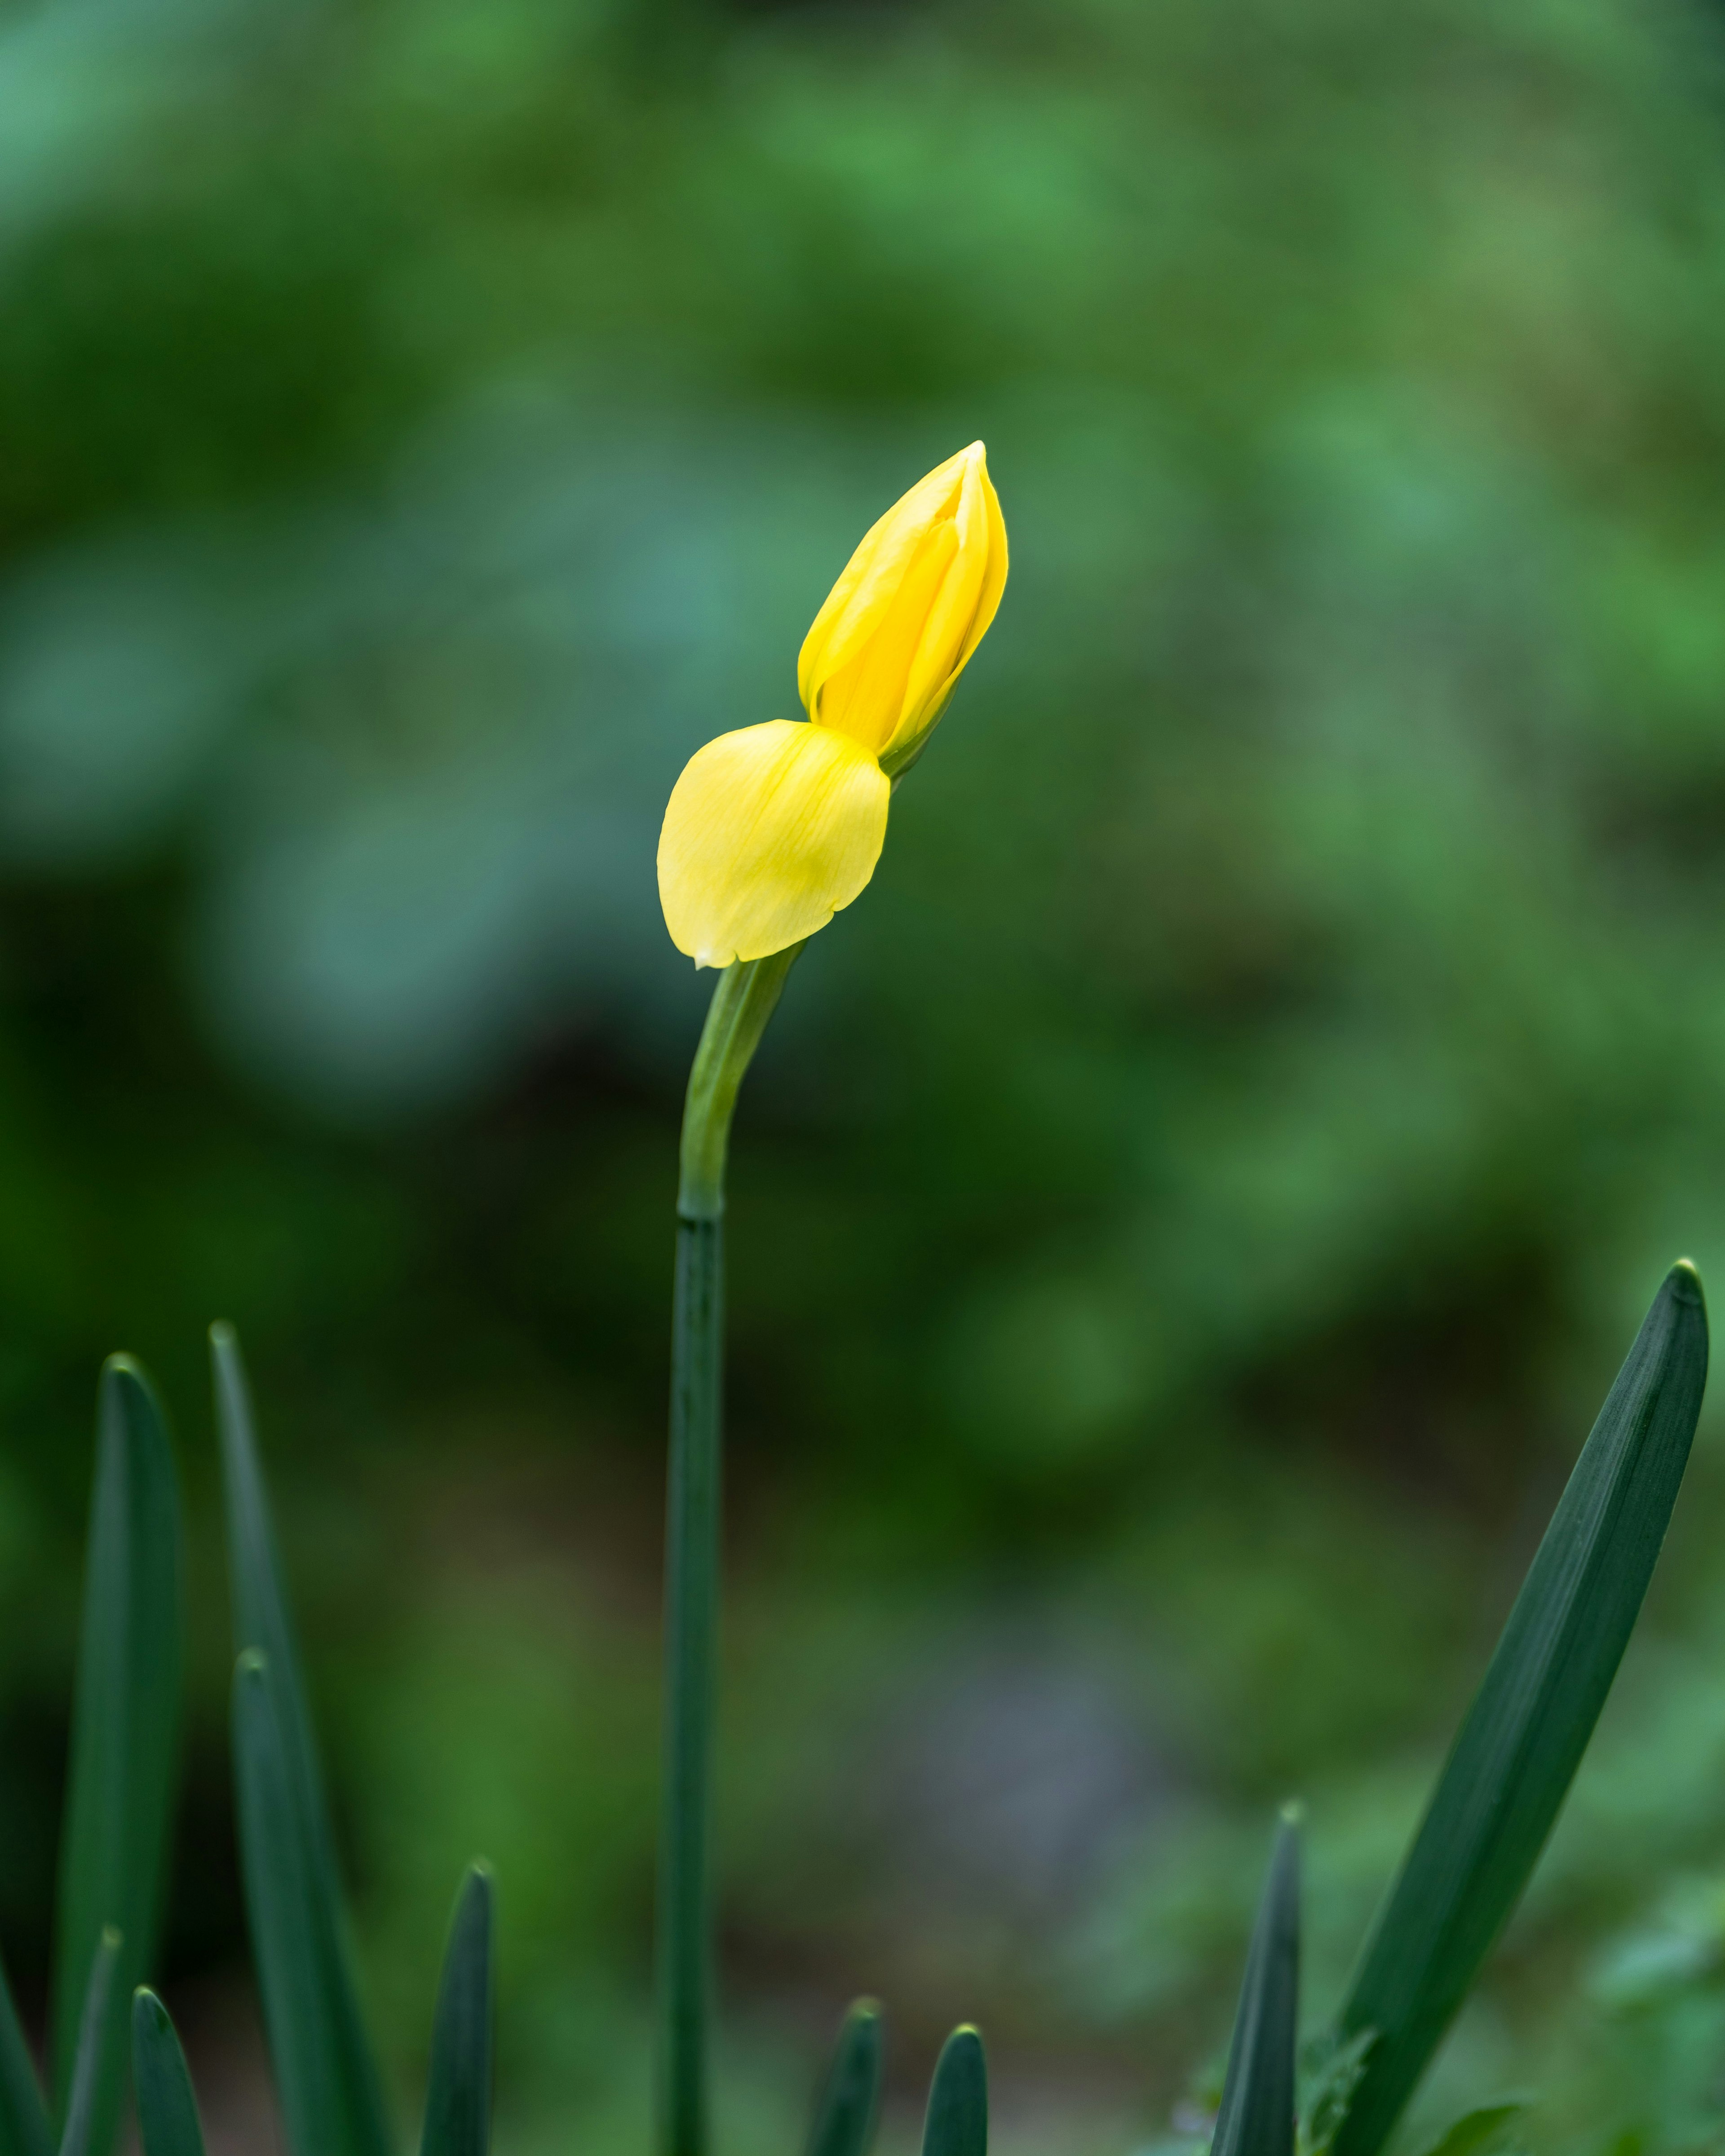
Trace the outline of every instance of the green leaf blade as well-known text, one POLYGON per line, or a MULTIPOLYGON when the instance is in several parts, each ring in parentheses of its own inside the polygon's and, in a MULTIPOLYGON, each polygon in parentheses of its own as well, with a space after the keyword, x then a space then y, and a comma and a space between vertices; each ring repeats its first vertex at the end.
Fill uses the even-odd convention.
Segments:
POLYGON ((925 2123, 922 2156, 987 2156, 988 2114, 986 2061, 980 2033, 967 2024, 954 2030, 947 2041, 936 2066, 925 2123))
POLYGON ((1526 1884, 1584 1753, 1639 1614, 1686 1468, 1707 1373, 1707 1327, 1700 1282, 1686 1263, 1667 1275, 1579 1457, 1364 1952, 1339 2021, 1343 2035, 1376 2031, 1362 2077, 1334 2141, 1334 2156, 1377 2156, 1526 1884))
POLYGON ((231 1328, 218 1324, 210 1333, 222 1451, 234 1630, 240 1653, 235 1676, 234 1731, 243 1873, 275 2071, 294 2156, 393 2156, 394 2144, 372 2049, 360 2011, 349 1933, 324 1789, 239 1351, 231 1328))
POLYGON ((441 1976, 434 2021, 421 2156, 488 2156, 490 2132, 494 2006, 493 1975, 494 1889, 489 1868, 477 1864, 470 1869, 457 1899, 441 1976))
POLYGON ((100 2094, 113 2079, 112 2054, 116 2047, 116 2025, 113 2010, 116 1972, 122 1950, 122 1936, 110 1926, 102 1932, 91 1961, 74 2052, 65 2123, 59 2145, 59 2156, 90 2156, 100 2094))
POLYGON ((221 1454, 235 1655, 255 1649, 266 1656, 299 1804, 316 1860, 334 1890, 337 1876, 324 1786, 274 1522, 255 1435, 255 1422, 238 1339, 229 1326, 218 1323, 209 1330, 217 1421, 221 1454))
POLYGON ((1299 1838, 1295 1820, 1286 1815, 1279 1829, 1250 1944, 1210 2156, 1293 2156, 1296 2123, 1296 2057, 1299 1971, 1299 1838))
POLYGON ((866 1999, 855 2002, 849 2010, 840 2030, 815 2109, 806 2156, 865 2156, 872 2141, 878 2109, 883 2056, 883 2018, 877 2001, 866 1999))
POLYGON ((133 2078, 143 2156, 205 2156, 204 2142, 190 2076, 177 2033, 162 2000, 146 1987, 136 1989, 132 2007, 133 2078))
POLYGON ((54 2140, 40 2085, 3 1969, 0 1969, 0 2156, 54 2156, 54 2140))
POLYGON ((254 1648, 242 1655, 235 1668, 233 1716, 238 1811, 244 1883, 264 2023, 292 2156, 392 2156, 380 2118, 352 2069, 363 2036, 334 1931, 335 1914, 326 1895, 303 1815, 272 1672, 265 1657, 254 1648))
POLYGON ((114 1926, 124 1938, 107 2010, 112 2018, 87 2123, 90 2156, 109 2156, 117 2130, 126 2090, 125 1999, 147 1969, 162 1899, 177 1770, 181 1682, 182 1560, 178 1483, 162 1411, 146 1376, 128 1358, 113 1357, 104 1368, 98 1394, 97 1443, 57 1922, 53 2051, 57 2109, 67 2116, 88 1977, 105 1928, 114 1926))

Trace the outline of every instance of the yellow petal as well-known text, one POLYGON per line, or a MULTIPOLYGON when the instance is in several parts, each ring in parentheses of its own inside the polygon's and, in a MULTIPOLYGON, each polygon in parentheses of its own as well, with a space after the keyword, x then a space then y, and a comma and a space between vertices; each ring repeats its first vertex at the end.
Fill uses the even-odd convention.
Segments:
POLYGON ((906 570, 932 526, 948 515, 961 490, 963 465, 982 449, 974 444, 927 474, 867 531, 820 609, 805 639, 798 660, 798 690, 806 707, 818 682, 839 671, 855 655, 896 597, 906 570))
POLYGON ((930 616, 959 565, 957 539, 951 522, 942 521, 927 534, 898 587, 893 604, 881 614, 872 634, 845 665, 824 680, 818 696, 819 722, 850 734, 878 757, 897 729, 905 705, 906 690, 930 616))
POLYGON ((799 658, 799 687, 812 719, 849 734, 886 761, 889 771, 903 767, 937 719, 957 678, 993 617, 1005 579, 1007 560, 1004 526, 981 444, 976 442, 927 475, 870 530, 815 619, 799 658))
POLYGON ((891 785, 874 757, 850 737, 819 725, 777 720, 721 736, 698 752, 681 773, 667 807, 658 851, 658 886, 672 942, 700 966, 718 967, 770 955, 814 933, 866 887, 884 844, 891 785))

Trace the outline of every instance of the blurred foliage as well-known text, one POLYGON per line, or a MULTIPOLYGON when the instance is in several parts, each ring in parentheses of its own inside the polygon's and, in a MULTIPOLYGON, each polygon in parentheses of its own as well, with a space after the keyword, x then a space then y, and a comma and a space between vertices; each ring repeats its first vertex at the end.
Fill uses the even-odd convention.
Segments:
MULTIPOLYGON (((1333 1995, 1450 1722, 1635 1317, 1668 1259, 1725 1282, 1725 32, 1702 0, 4 0, 0 5, 0 1935, 39 1995, 84 1502, 87 1398, 99 1357, 124 1346, 157 1370, 178 1417, 194 1507, 193 1774, 166 1978, 218 2138, 239 1953, 202 1326, 234 1318, 254 1358, 357 1880, 369 1973, 404 2051, 425 2025, 450 1882, 477 1850, 497 1863, 509 2144, 637 2145, 655 1684, 652 1650, 675 1109, 703 993, 668 948, 652 880, 656 817, 680 762, 702 739, 792 709, 799 637, 860 528, 942 454, 986 436, 1015 547, 1014 583, 865 900, 800 966, 743 1106, 733 1203, 733 1600, 725 1808, 732 2137, 786 2133, 827 2021, 852 1990, 887 1997, 896 2087, 924 2085, 939 2035, 960 2012, 988 2022, 1009 2143, 1115 2150, 1164 2132, 1194 2056, 1219 2044, 1271 1804, 1293 1786, 1309 1800, 1320 2011, 1333 1995)), ((1440 2097, 1536 2085, 1535 2144, 1684 2150, 1718 2136, 1725 2071, 1725 1610, 1710 1538, 1725 1520, 1720 1469, 1705 1446, 1650 1625, 1528 1909, 1451 2051, 1440 2097)))

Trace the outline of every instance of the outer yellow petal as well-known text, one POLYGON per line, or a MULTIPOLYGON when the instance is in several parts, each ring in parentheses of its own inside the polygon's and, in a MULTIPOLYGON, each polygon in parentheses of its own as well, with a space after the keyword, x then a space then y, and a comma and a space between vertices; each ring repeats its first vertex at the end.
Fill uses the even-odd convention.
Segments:
POLYGON ((984 458, 977 467, 988 531, 988 562, 977 613, 958 657, 955 674, 964 667, 995 617, 1009 573, 1009 547, 1003 514, 984 458))
POLYGON ((898 721, 879 750, 890 776, 907 767, 940 718, 959 675, 994 618, 1008 573, 1008 550, 1004 523, 979 444, 966 466, 963 487, 953 521, 958 556, 930 614, 912 664, 898 721))
POLYGON ((940 716, 957 676, 994 615, 1007 572, 1004 528, 981 442, 971 444, 920 481, 865 536, 813 624, 799 659, 799 688, 812 719, 852 736, 882 758, 890 772, 905 767, 940 716))
POLYGON ((932 527, 948 516, 961 490, 963 465, 980 450, 974 444, 929 472, 867 531, 820 609, 804 640, 798 660, 798 691, 807 708, 819 681, 835 675, 854 658, 897 596, 906 572, 932 527))
POLYGON ((846 665, 819 683, 816 708, 820 723, 850 734, 878 757, 896 732, 905 706, 906 688, 932 613, 938 608, 944 588, 966 571, 958 558, 958 540, 951 521, 941 521, 927 532, 899 584, 891 606, 882 613, 870 635, 846 665))
POLYGON ((884 842, 891 785, 873 755, 850 737, 816 724, 776 721, 725 734, 700 749, 679 777, 666 810, 658 852, 659 891, 671 940, 698 965, 716 967, 768 956, 813 934, 859 895, 872 875, 884 842))

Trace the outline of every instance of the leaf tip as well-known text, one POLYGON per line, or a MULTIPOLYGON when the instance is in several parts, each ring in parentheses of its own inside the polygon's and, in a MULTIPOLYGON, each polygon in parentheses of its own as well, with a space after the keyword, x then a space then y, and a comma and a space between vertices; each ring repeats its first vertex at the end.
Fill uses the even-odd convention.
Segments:
POLYGON ((166 1415, 149 1375, 138 1358, 126 1351, 108 1355, 102 1366, 98 1389, 99 1413, 106 1416, 118 1415, 135 1428, 140 1421, 166 1427, 166 1415))
POLYGON ((495 1875, 490 1864, 481 1858, 469 1864, 458 1887, 452 1922, 458 1928, 470 1928, 475 1925, 488 1937, 494 1923, 496 1898, 495 1875))
POLYGON ((1667 1275, 1666 1285, 1675 1298, 1706 1310, 1705 1296, 1698 1270, 1692 1259, 1686 1257, 1676 1260, 1667 1275))
POLYGON ((108 1356, 102 1365, 100 1384, 100 1394, 110 1399, 116 1394, 129 1394, 160 1414, 160 1408, 149 1378, 138 1358, 127 1352, 117 1352, 108 1356))

